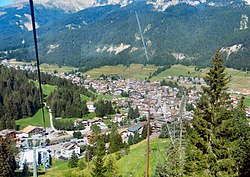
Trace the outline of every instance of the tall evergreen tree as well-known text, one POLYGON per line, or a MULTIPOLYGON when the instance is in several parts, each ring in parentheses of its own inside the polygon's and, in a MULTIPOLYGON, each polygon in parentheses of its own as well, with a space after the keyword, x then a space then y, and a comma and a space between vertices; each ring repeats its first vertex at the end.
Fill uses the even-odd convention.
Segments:
POLYGON ((109 177, 118 177, 118 169, 116 165, 116 158, 115 160, 114 156, 110 155, 112 156, 109 156, 107 160, 105 161, 107 161, 106 166, 106 176, 109 177))
POLYGON ((118 151, 122 149, 124 144, 123 144, 121 135, 119 133, 117 129, 117 125, 113 125, 111 130, 110 141, 109 153, 113 153, 118 151))
POLYGON ((69 168, 76 168, 78 166, 78 162, 79 160, 77 155, 74 150, 69 160, 68 165, 69 168))
MULTIPOLYGON (((239 131, 241 130, 233 123, 237 118, 238 122, 244 122, 245 117, 235 117, 235 113, 238 110, 233 108, 227 92, 227 84, 229 80, 225 73, 225 67, 220 55, 217 51, 212 63, 213 65, 206 77, 208 87, 202 87, 203 93, 202 91, 201 97, 196 106, 193 120, 187 124, 188 135, 187 138, 186 157, 184 166, 185 174, 189 176, 237 176, 238 174, 239 165, 237 161, 237 154, 240 148, 241 141, 239 135, 244 136, 239 131)), ((246 126, 242 123, 241 126, 246 126)))
POLYGON ((95 153, 96 157, 94 161, 94 166, 92 170, 91 175, 94 177, 103 177, 105 176, 106 168, 104 164, 104 162, 103 158, 105 154, 105 146, 104 139, 101 135, 97 135, 97 138, 95 140, 95 145, 94 143, 95 149, 95 153))

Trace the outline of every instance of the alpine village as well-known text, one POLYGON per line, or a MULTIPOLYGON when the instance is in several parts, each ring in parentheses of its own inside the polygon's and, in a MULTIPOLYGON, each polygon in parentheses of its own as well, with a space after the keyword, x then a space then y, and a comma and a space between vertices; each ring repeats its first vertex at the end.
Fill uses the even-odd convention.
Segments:
POLYGON ((0 0, 0 177, 174 177, 250 177, 250 31, 249 27, 250 7, 250 0, 69 0, 0 0))

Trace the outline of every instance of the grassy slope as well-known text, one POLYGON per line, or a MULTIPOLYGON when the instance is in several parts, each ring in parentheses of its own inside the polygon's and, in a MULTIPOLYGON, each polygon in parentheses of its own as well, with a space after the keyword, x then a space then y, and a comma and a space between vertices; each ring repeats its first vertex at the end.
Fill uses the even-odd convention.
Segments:
MULTIPOLYGON (((130 150, 130 154, 129 155, 124 157, 117 162, 120 174, 123 176, 128 176, 131 174, 136 177, 145 176, 145 165, 146 141, 142 141, 142 142, 132 146, 130 150)), ((149 177, 150 175, 151 177, 155 170, 157 162, 161 160, 162 160, 163 156, 161 155, 164 153, 164 149, 167 145, 168 144, 168 140, 164 139, 152 139, 150 142, 150 148, 151 152, 149 158, 149 177)))
MULTIPOLYGON (((54 91, 56 88, 56 86, 54 86, 46 84, 42 84, 42 86, 43 94, 47 95, 47 96, 51 94, 53 91, 54 93, 54 91)), ((35 83, 34 84, 38 87, 39 87, 38 82, 39 81, 31 81, 35 83)))
MULTIPOLYGON (((42 109, 40 109, 33 117, 20 119, 21 120, 16 120, 16 125, 19 125, 20 126, 19 129, 22 129, 27 126, 30 125, 43 127, 42 113, 42 109)), ((45 108, 44 110, 45 116, 45 125, 46 127, 50 127, 49 113, 48 112, 45 108)))
MULTIPOLYGON (((145 157, 146 145, 146 141, 143 141, 139 143, 130 147, 130 151, 129 155, 126 156, 117 161, 118 172, 123 176, 126 177, 131 173, 133 174, 133 177, 137 177, 144 176, 145 168, 145 157)), ((78 168, 69 170, 68 165, 67 167, 68 162, 66 162, 58 160, 53 160, 53 168, 47 170, 46 175, 41 175, 39 176, 48 177, 60 177, 70 173, 80 175, 82 175, 86 177, 91 177, 90 173, 91 169, 87 169, 87 168, 81 171, 78 168)), ((149 173, 151 177, 156 167, 156 163, 163 158, 164 147, 168 144, 168 140, 164 139, 153 139, 150 143, 151 151, 150 155, 149 168, 149 173), (152 150, 152 149, 156 149, 157 150, 152 150)), ((90 168, 92 166, 91 162, 90 164, 90 168)))

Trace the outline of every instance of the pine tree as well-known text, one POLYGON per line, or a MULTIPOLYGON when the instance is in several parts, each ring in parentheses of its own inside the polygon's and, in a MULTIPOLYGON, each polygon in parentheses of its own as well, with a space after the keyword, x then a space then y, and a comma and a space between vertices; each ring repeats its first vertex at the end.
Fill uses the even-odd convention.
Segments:
POLYGON ((68 165, 69 168, 76 168, 78 166, 78 162, 79 160, 77 155, 74 150, 69 160, 68 165))
POLYGON ((203 91, 201 97, 196 106, 193 120, 187 125, 188 134, 187 139, 186 156, 184 168, 186 175, 191 176, 237 176, 239 167, 237 160, 237 153, 240 149, 239 145, 240 143, 239 137, 235 136, 240 134, 239 130, 234 123, 235 119, 241 122, 242 117, 235 117, 235 111, 238 110, 233 108, 229 99, 229 95, 227 92, 227 83, 230 81, 224 72, 225 68, 219 52, 217 52, 212 63, 213 65, 206 77, 208 87, 202 87, 203 91))
POLYGON ((95 153, 96 157, 94 161, 94 166, 92 170, 91 175, 94 177, 103 177, 105 176, 106 168, 104 165, 103 156, 104 158, 105 152, 105 147, 104 138, 102 136, 98 135, 95 141, 95 145, 94 143, 95 149, 95 153))
POLYGON ((113 125, 111 130, 110 141, 109 153, 113 153, 118 151, 122 149, 123 145, 122 138, 120 134, 119 134, 117 130, 117 126, 115 125, 113 125))
POLYGON ((112 156, 109 156, 107 160, 106 159, 107 162, 105 166, 106 166, 106 176, 109 177, 117 177, 118 175, 118 170, 116 164, 116 158, 115 160, 114 156, 110 155, 112 156))
POLYGON ((128 143, 129 145, 133 145, 134 143, 134 139, 133 135, 130 134, 128 138, 128 143))

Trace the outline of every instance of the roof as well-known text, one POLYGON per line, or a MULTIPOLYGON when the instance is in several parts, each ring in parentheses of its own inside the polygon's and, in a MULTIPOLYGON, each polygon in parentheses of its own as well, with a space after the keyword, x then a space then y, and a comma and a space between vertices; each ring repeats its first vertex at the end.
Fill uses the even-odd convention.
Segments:
POLYGON ((28 133, 37 128, 39 128, 39 127, 28 125, 30 126, 25 127, 22 131, 22 132, 27 133, 28 133))
POLYGON ((5 135, 13 133, 16 133, 16 130, 7 129, 3 129, 5 130, 0 131, 0 135, 5 135))
POLYGON ((75 143, 66 143, 63 145, 63 149, 64 148, 68 150, 71 150, 73 148, 74 149, 76 145, 77 147, 77 144, 75 143))
POLYGON ((90 105, 94 105, 96 103, 92 102, 88 102, 85 104, 90 105))
POLYGON ((142 126, 139 124, 136 125, 132 127, 129 127, 127 130, 131 132, 135 132, 139 130, 142 126))

